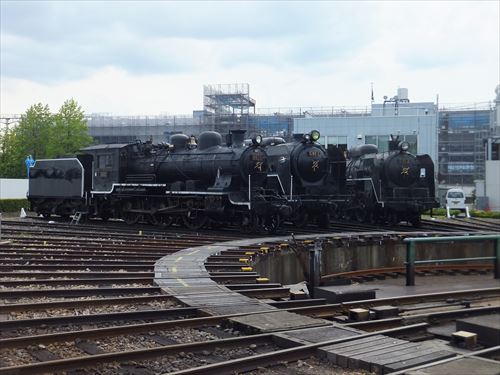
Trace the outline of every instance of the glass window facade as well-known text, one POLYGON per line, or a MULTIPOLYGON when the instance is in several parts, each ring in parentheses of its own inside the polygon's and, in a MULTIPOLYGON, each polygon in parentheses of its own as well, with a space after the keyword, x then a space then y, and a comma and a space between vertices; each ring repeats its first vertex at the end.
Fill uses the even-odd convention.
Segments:
POLYGON ((444 111, 440 113, 439 119, 438 158, 439 162, 438 175, 438 180, 440 184, 451 185, 474 185, 474 180, 479 179, 484 179, 485 167, 485 146, 484 139, 488 137, 491 115, 491 111, 487 110, 467 110, 465 111, 444 111))
MULTIPOLYGON (((378 135, 366 135, 365 138, 365 144, 372 144, 377 145, 379 152, 384 152, 388 151, 388 145, 389 137, 385 135, 384 136, 378 135)), ((409 152, 413 154, 417 154, 417 135, 400 135, 400 140, 405 141, 409 143, 409 152)))

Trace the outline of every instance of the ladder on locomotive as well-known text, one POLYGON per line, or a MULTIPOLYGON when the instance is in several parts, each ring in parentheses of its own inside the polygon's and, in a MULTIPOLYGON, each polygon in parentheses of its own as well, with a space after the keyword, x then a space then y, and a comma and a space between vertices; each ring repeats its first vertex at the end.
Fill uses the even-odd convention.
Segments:
POLYGON ((70 225, 76 225, 80 223, 80 220, 85 216, 83 215, 87 215, 87 212, 81 211, 76 211, 70 223, 70 225))

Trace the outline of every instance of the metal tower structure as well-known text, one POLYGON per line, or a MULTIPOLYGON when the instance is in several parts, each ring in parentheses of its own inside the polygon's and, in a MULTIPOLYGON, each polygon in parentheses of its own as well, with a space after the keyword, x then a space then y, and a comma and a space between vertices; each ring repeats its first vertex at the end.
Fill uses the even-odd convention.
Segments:
POLYGON ((204 123, 214 130, 225 133, 230 129, 243 129, 249 131, 255 130, 249 128, 249 123, 248 119, 251 109, 255 115, 255 100, 250 97, 249 88, 249 83, 235 83, 233 84, 214 84, 204 85, 203 89, 204 105, 204 123))

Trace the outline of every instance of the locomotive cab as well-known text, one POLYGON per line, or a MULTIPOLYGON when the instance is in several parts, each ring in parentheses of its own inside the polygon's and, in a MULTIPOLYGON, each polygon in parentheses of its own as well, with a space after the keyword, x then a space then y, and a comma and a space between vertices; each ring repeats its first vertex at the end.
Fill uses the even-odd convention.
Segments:
POLYGON ((91 146, 81 150, 82 154, 92 158, 92 189, 95 191, 111 191, 114 183, 118 183, 123 181, 125 177, 127 168, 127 150, 128 144, 103 144, 101 145, 91 146))

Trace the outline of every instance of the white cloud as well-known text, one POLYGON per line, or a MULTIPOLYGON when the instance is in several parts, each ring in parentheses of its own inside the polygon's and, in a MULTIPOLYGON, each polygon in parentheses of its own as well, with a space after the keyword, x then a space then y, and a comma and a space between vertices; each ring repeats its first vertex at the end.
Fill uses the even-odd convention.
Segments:
POLYGON ((232 3, 227 7, 215 2, 197 9, 191 2, 186 7, 164 3, 149 3, 128 13, 108 4, 102 8, 92 3, 79 8, 55 3, 39 9, 51 22, 44 23, 32 13, 24 13, 13 7, 2 8, 2 21, 11 20, 2 29, 0 107, 2 113, 24 112, 28 106, 36 102, 48 103, 54 111, 69 97, 77 99, 87 112, 108 112, 119 114, 189 113, 202 107, 202 84, 213 83, 248 82, 259 107, 369 105, 370 82, 374 82, 376 98, 394 94, 397 86, 408 87, 412 101, 433 101, 437 92, 444 102, 468 102, 490 100, 499 81, 500 52, 499 2, 447 2, 413 2, 257 3, 232 3), (101 12, 94 18, 90 17, 93 7, 101 12))

